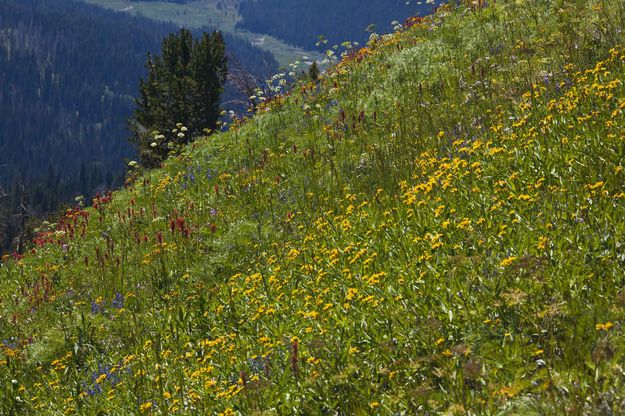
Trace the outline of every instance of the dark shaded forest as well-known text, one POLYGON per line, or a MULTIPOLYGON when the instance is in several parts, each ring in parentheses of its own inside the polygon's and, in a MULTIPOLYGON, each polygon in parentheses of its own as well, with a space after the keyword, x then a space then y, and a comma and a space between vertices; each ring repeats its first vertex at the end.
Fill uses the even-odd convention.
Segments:
MULTIPOLYGON (((165 2, 172 3, 182 4, 189 3, 196 0, 164 0, 165 2)), ((137 0, 135 1, 145 2, 164 1, 162 0, 137 0)))
MULTIPOLYGON (((88 199, 96 193, 120 185, 123 180, 128 159, 134 157, 134 149, 129 145, 126 121, 132 113, 140 79, 144 76, 147 52, 158 52, 162 40, 168 33, 178 30, 175 26, 111 11, 71 0, 1 0, 0 8, 0 251, 8 249, 18 236, 24 233, 25 218, 33 218, 57 211, 62 204, 71 204, 76 195, 85 195, 88 199)), ((258 76, 265 75, 266 67, 278 67, 273 57, 245 42, 226 35, 227 52, 258 76)), ((236 102, 237 92, 229 86, 223 98, 227 102, 236 102)))
MULTIPOLYGON (((395 20, 402 22, 410 16, 429 14, 435 5, 419 4, 413 0, 342 0, 243 0, 240 5, 239 12, 242 18, 237 27, 260 33, 266 33, 282 39, 291 44, 314 50, 321 34, 329 41, 329 45, 339 44, 346 41, 366 42, 369 35, 365 30, 374 23, 376 33, 387 33, 393 30, 391 22, 395 20)), ((442 1, 436 0, 437 6, 442 1)))

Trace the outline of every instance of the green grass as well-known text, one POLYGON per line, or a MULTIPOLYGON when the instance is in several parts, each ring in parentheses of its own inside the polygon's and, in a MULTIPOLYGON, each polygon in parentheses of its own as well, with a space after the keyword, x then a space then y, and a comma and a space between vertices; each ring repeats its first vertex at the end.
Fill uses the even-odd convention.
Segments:
POLYGON ((314 59, 323 60, 320 54, 289 45, 274 37, 262 34, 257 34, 246 31, 237 30, 235 26, 240 19, 237 0, 199 0, 188 3, 180 4, 162 1, 137 2, 125 0, 83 0, 83 1, 114 10, 124 10, 128 13, 142 15, 153 20, 169 22, 193 28, 197 28, 205 26, 211 26, 236 35, 272 53, 280 64, 285 67, 290 63, 304 56, 308 56, 314 59), (221 3, 225 6, 220 9, 217 5, 221 3))
POLYGON ((277 98, 251 120, 235 122, 229 132, 201 139, 159 169, 134 176, 127 187, 85 211, 72 212, 42 236, 24 259, 7 259, 0 272, 1 408, 5 414, 409 414, 618 414, 625 400, 624 273, 625 204, 625 88, 624 9, 621 1, 548 2, 529 0, 494 4, 481 10, 471 6, 447 7, 414 26, 382 39, 325 73, 319 85, 298 85, 288 96, 277 98))

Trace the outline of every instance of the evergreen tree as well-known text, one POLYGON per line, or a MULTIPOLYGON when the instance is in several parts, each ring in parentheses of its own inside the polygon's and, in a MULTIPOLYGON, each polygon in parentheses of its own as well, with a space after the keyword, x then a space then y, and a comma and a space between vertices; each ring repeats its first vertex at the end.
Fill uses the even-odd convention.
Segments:
POLYGON ((219 109, 220 98, 227 75, 227 61, 223 38, 220 32, 204 33, 200 39, 194 40, 190 30, 182 29, 176 34, 171 34, 164 39, 160 56, 148 55, 146 67, 148 72, 147 79, 140 82, 140 95, 136 102, 137 107, 133 116, 129 121, 129 128, 132 134, 131 140, 137 147, 141 161, 147 167, 154 167, 167 157, 172 148, 186 144, 206 129, 214 129, 219 118, 219 109), (155 134, 154 132, 166 133, 175 126, 184 126, 184 130, 176 130, 173 135, 155 134))
POLYGON ((309 76, 311 81, 316 82, 317 82, 320 74, 320 70, 318 66, 317 61, 314 61, 310 67, 309 70, 309 76))

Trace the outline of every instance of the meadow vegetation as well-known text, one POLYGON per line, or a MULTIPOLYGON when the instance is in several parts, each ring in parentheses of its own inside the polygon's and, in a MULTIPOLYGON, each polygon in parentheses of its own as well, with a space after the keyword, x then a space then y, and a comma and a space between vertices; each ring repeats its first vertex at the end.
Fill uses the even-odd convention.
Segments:
POLYGON ((29 254, 6 259, 0 270, 0 412, 4 414, 346 414, 612 414, 625 406, 624 336, 625 196, 625 91, 624 4, 617 0, 565 1, 521 0, 443 6, 431 17, 411 19, 393 34, 373 37, 365 49, 350 51, 315 83, 300 83, 289 93, 266 102, 252 119, 233 119, 229 131, 192 143, 158 170, 135 172, 122 190, 96 197, 91 208, 72 210, 38 235, 29 254))

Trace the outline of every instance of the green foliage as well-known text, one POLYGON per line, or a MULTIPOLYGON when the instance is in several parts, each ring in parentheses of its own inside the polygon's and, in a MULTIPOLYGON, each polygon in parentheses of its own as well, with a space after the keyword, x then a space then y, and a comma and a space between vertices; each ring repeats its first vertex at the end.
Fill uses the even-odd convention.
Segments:
POLYGON ((524 1, 447 5, 430 18, 413 20, 393 36, 383 36, 326 71, 316 83, 303 83, 260 108, 252 120, 234 120, 228 132, 197 141, 115 194, 96 199, 92 208, 70 212, 37 239, 33 251, 21 259, 6 259, 0 270, 0 371, 2 412, 22 414, 364 414, 551 415, 619 414, 625 399, 625 290, 625 222, 625 146, 625 46, 625 10, 621 1, 558 2, 524 1))
POLYGON ((154 57, 149 54, 146 66, 148 73, 147 79, 140 82, 140 97, 136 100, 137 108, 129 124, 132 135, 131 141, 137 146, 140 158, 143 164, 148 167, 158 166, 169 154, 173 146, 177 147, 187 144, 206 129, 215 129, 220 113, 220 98, 227 75, 227 61, 224 42, 220 32, 204 33, 200 39, 194 41, 191 32, 186 29, 181 29, 178 34, 171 34, 163 40, 161 55, 154 57), (180 123, 186 130, 177 132, 172 139, 158 133, 167 130, 180 123))

